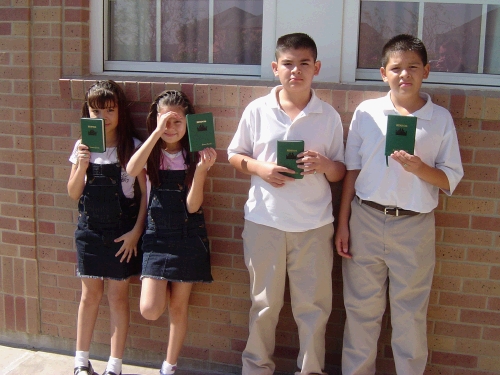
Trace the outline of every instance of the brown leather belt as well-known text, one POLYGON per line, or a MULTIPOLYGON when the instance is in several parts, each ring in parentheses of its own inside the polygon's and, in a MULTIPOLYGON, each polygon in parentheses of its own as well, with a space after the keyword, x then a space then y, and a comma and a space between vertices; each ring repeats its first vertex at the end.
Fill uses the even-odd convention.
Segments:
POLYGON ((358 197, 359 202, 382 212, 386 215, 399 216, 413 216, 418 215, 421 213, 415 211, 407 210, 398 207, 390 206, 386 206, 379 204, 375 202, 364 200, 358 197))

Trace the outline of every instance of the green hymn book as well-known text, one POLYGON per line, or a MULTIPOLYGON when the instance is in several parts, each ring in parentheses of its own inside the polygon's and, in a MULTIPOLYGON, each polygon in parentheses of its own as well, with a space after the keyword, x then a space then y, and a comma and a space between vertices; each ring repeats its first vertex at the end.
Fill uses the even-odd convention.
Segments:
POLYGON ((102 153, 106 151, 105 130, 104 119, 92 118, 81 118, 80 122, 81 124, 81 128, 82 144, 88 146, 90 152, 102 153))
POLYGON ((387 123, 386 144, 385 150, 386 164, 388 167, 388 157, 394 152, 403 150, 410 154, 414 155, 415 137, 416 133, 417 117, 412 116, 388 115, 387 123))
POLYGON ((277 164, 293 170, 295 171, 295 174, 280 172, 284 175, 298 179, 302 179, 304 176, 300 174, 303 170, 299 168, 296 162, 298 158, 297 159, 297 155, 304 151, 304 140, 277 140, 277 164))
POLYGON ((190 152, 194 152, 202 150, 208 147, 215 148, 215 135, 213 114, 209 112, 208 113, 192 114, 186 115, 187 123, 187 128, 190 148, 190 152))

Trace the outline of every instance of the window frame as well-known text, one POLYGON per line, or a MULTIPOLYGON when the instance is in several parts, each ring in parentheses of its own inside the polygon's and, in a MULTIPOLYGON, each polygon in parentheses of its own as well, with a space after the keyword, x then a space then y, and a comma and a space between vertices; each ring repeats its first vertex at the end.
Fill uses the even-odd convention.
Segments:
MULTIPOLYGON (((424 3, 442 3, 465 4, 474 4, 473 0, 361 0, 354 2, 346 1, 345 6, 345 21, 343 27, 344 31, 342 61, 341 65, 342 69, 341 80, 346 82, 375 81, 380 81, 381 77, 378 69, 361 69, 357 67, 359 32, 361 1, 396 2, 415 2, 419 3, 419 12, 418 37, 422 39, 422 28, 423 20, 420 16, 422 13, 424 3), (353 24, 357 24, 356 32, 347 26, 353 24)), ((500 75, 479 73, 466 73, 432 72, 425 82, 430 83, 452 85, 481 86, 491 86, 496 87, 500 86, 500 75)), ((482 0, 483 9, 482 14, 482 23, 480 39, 482 45, 480 49, 480 54, 484 53, 485 25, 485 3, 493 5, 500 5, 500 0, 482 0)), ((480 56, 480 64, 484 56, 480 56)))

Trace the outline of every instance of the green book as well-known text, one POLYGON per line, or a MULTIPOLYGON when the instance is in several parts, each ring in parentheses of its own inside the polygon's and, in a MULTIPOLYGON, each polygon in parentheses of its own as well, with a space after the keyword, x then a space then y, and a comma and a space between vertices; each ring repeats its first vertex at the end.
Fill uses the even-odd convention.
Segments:
POLYGON ((213 114, 209 112, 210 113, 190 114, 186 115, 187 123, 187 128, 190 148, 190 152, 194 152, 202 150, 208 147, 214 148, 216 147, 215 140, 215 134, 213 114))
POLYGON ((403 150, 410 154, 414 155, 415 137, 416 133, 417 117, 412 116, 388 115, 387 125, 386 142, 385 152, 386 160, 386 164, 388 167, 388 157, 394 152, 403 150))
POLYGON ((277 140, 277 163, 279 166, 283 166, 295 171, 295 174, 285 173, 283 172, 284 175, 298 179, 302 179, 304 176, 300 174, 303 170, 299 168, 296 162, 298 158, 297 157, 298 154, 304 151, 304 140, 277 140))
POLYGON ((106 151, 105 129, 104 120, 96 118, 81 118, 81 128, 82 144, 88 146, 90 152, 102 153, 106 151))

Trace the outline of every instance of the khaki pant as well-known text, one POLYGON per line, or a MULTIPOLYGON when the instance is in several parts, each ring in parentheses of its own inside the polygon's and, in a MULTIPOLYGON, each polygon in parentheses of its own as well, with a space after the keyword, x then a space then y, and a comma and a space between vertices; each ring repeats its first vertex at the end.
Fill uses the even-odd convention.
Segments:
POLYGON ((246 347, 242 355, 243 365, 242 375, 272 375, 276 366, 271 358, 275 347, 275 332, 279 314, 284 302, 285 279, 288 272, 292 312, 298 327, 300 346, 297 365, 301 370, 300 374, 322 373, 324 366, 326 325, 331 311, 332 301, 332 287, 331 274, 333 262, 333 225, 329 224, 320 228, 303 232, 287 232, 246 221, 243 234, 245 262, 249 271, 252 305, 250 310, 249 335, 246 347))
POLYGON ((425 369, 427 357, 426 317, 435 263, 435 224, 433 212, 414 216, 391 216, 360 203, 356 197, 351 204, 350 234, 352 259, 343 259, 344 302, 347 316, 343 340, 342 371, 343 375, 375 375, 375 363, 382 318, 386 307, 387 286, 389 293, 392 333, 391 341, 397 373, 401 375, 422 375, 425 369))

